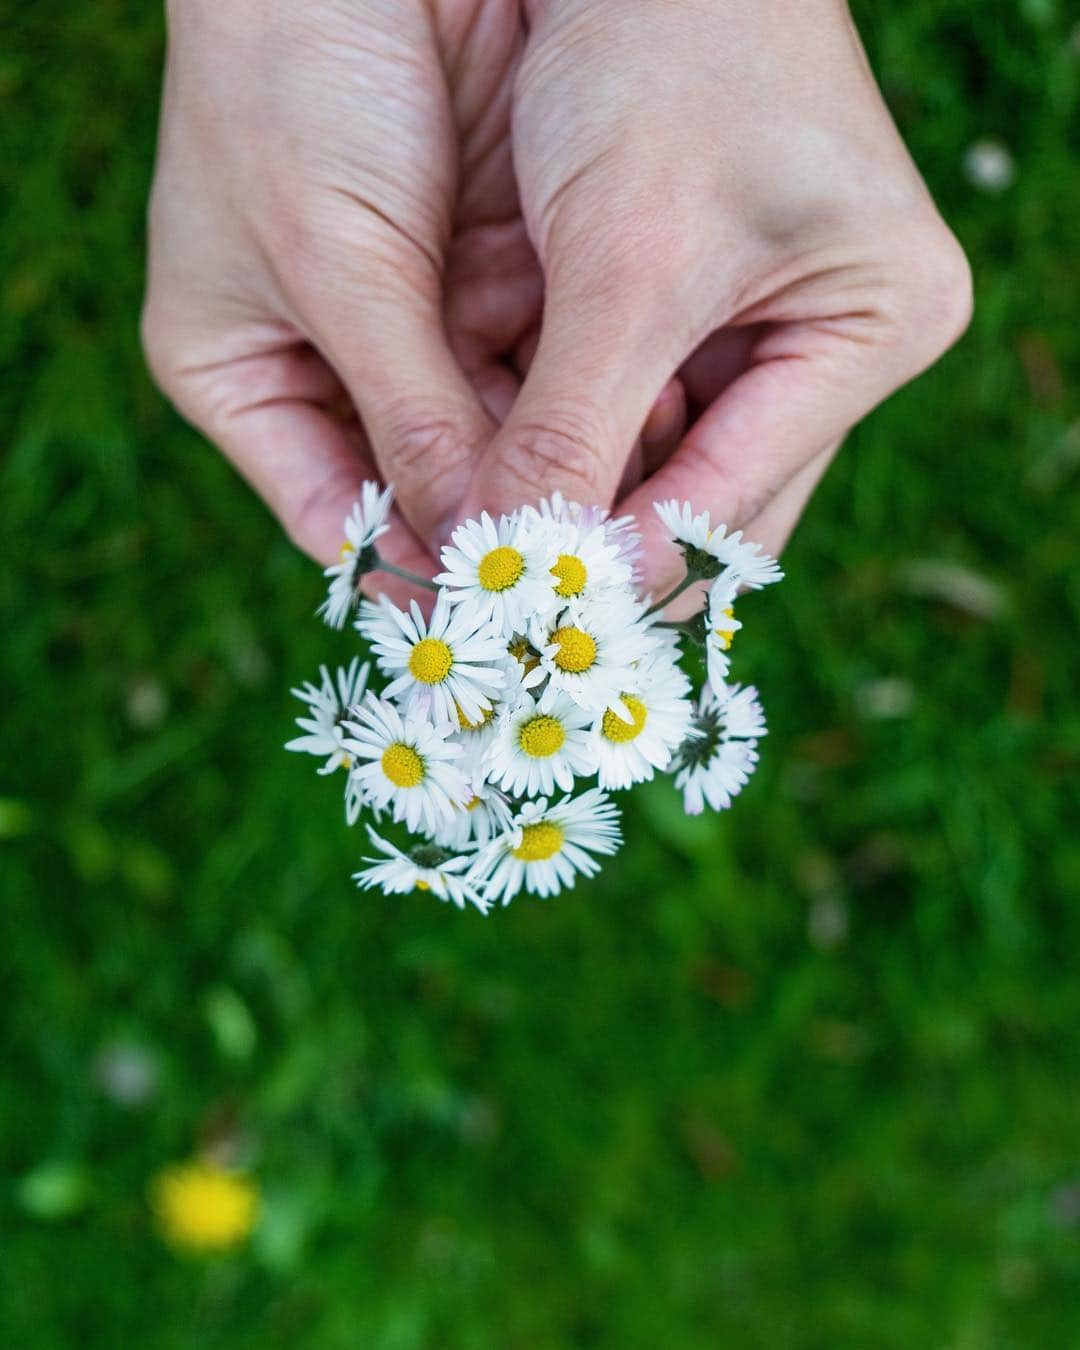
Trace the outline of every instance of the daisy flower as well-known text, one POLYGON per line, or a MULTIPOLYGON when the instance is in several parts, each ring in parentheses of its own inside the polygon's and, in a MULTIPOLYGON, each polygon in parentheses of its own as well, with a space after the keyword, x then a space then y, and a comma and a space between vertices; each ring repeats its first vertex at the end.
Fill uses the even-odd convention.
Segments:
POLYGON ((329 774, 343 765, 348 766, 349 758, 343 747, 344 736, 343 722, 364 694, 370 670, 369 663, 362 663, 355 656, 348 666, 337 669, 336 679, 332 679, 326 667, 320 666, 321 683, 318 687, 309 682, 290 692, 309 705, 309 716, 296 718, 297 725, 305 734, 287 742, 285 749, 327 757, 325 763, 317 770, 318 774, 329 774))
POLYGON ((475 855, 456 854, 436 844, 420 842, 405 853, 368 826, 368 834, 374 847, 384 858, 363 858, 368 866, 353 874, 353 878, 364 890, 380 886, 387 894, 406 894, 415 890, 429 891, 441 900, 451 902, 462 911, 469 902, 486 915, 491 903, 479 892, 473 873, 475 855))
POLYGON ((632 569, 619 555, 618 547, 611 543, 602 525, 564 524, 556 535, 559 550, 551 571, 556 595, 563 601, 595 599, 607 590, 618 587, 625 589, 629 588, 632 569))
POLYGON ((438 726, 457 726, 461 717, 474 723, 492 709, 492 698, 506 680, 507 655, 505 642, 490 624, 478 620, 470 605, 452 607, 445 592, 440 592, 430 619, 426 621, 415 599, 406 614, 383 596, 377 604, 364 603, 355 627, 370 641, 379 666, 391 679, 383 697, 398 700, 409 714, 427 717, 438 726))
POLYGON ((393 497, 393 487, 389 486, 380 492, 379 484, 365 481, 361 489, 361 497, 344 523, 345 540, 341 549, 339 562, 326 568, 323 575, 330 581, 327 597, 316 613, 332 628, 341 629, 358 600, 361 577, 374 568, 376 560, 374 542, 390 528, 387 521, 393 497))
POLYGON ((736 584, 756 589, 782 579, 783 575, 775 559, 763 553, 759 545, 743 541, 741 530, 728 534, 726 524, 712 527, 708 511, 695 516, 689 503, 672 501, 654 504, 655 511, 674 539, 682 548, 689 572, 700 577, 716 577, 726 569, 736 584))
POLYGON ((589 731, 593 716, 581 708, 567 695, 550 683, 538 699, 525 692, 515 705, 504 710, 487 757, 488 775, 493 782, 515 796, 551 795, 556 785, 564 791, 570 791, 576 776, 589 777, 597 772, 589 731))
POLYGON ((571 604, 553 617, 533 619, 530 639, 541 660, 538 668, 525 676, 522 684, 527 688, 537 684, 546 674, 552 687, 564 691, 581 707, 594 714, 613 707, 620 717, 624 711, 619 701, 622 690, 633 687, 633 667, 658 645, 652 626, 644 622, 642 605, 624 596, 614 596, 604 604, 571 604))
POLYGON ((389 809, 395 821, 404 821, 410 830, 432 834, 441 822, 452 817, 455 807, 467 801, 470 795, 465 777, 453 761, 461 755, 461 748, 426 721, 405 716, 392 704, 369 693, 346 726, 348 733, 343 747, 354 760, 349 779, 358 794, 377 811, 389 809))
POLYGON ((632 516, 612 518, 608 510, 595 506, 584 506, 577 502, 564 498, 561 492, 557 491, 548 498, 542 499, 538 508, 523 507, 521 513, 524 521, 550 521, 560 525, 569 525, 580 531, 602 530, 605 542, 614 552, 616 560, 627 568, 626 580, 631 585, 639 580, 638 565, 641 558, 640 535, 634 528, 635 522, 632 516))
POLYGON ((734 605, 738 585, 725 572, 711 586, 708 596, 705 621, 705 645, 708 679, 714 689, 719 690, 728 676, 730 669, 730 659, 728 655, 735 634, 743 625, 734 616, 734 605))
POLYGON ((609 709, 594 721, 592 747, 599 773, 599 787, 614 790, 626 789, 634 783, 651 779, 656 769, 665 770, 673 755, 691 734, 694 709, 689 695, 690 683, 670 652, 663 651, 651 656, 636 673, 635 693, 622 691, 622 703, 630 714, 630 721, 624 720, 609 709))
POLYGON ((675 786, 683 792, 685 812, 691 815, 701 814, 706 804, 714 810, 726 809, 747 781, 757 762, 756 739, 766 733, 764 716, 754 687, 724 686, 717 692, 706 686, 701 695, 694 727, 697 735, 688 739, 678 751, 675 762, 675 786))
POLYGON ((593 876, 601 869, 593 854, 609 855, 617 851, 622 842, 618 810, 605 793, 594 787, 574 798, 566 797, 550 808, 545 798, 525 803, 510 829, 483 850, 478 865, 490 870, 485 888, 488 899, 507 905, 523 889, 546 898, 574 885, 577 875, 593 876))
POLYGON ((472 780, 472 796, 464 805, 457 808, 451 820, 441 825, 433 837, 435 841, 445 847, 460 851, 470 846, 482 846, 488 844, 492 838, 508 829, 512 820, 513 813, 504 794, 492 785, 479 780, 472 780))
POLYGON ((445 570, 434 579, 446 588, 450 604, 466 604, 478 622, 491 621, 505 639, 525 629, 532 614, 549 612, 557 601, 552 584, 551 570, 558 553, 551 531, 528 528, 519 517, 501 517, 497 525, 485 511, 479 521, 469 521, 454 531, 450 544, 442 550, 441 559, 445 570))

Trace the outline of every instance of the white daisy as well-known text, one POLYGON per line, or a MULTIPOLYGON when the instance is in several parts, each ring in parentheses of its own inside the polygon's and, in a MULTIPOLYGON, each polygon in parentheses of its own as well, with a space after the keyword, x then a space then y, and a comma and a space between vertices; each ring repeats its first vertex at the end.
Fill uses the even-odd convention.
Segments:
POLYGON ((527 522, 533 519, 548 521, 571 526, 583 531, 602 529, 606 544, 614 550, 616 559, 628 568, 627 582, 634 585, 640 578, 638 568, 641 558, 640 534, 636 530, 634 516, 612 518, 608 510, 595 506, 584 506, 577 502, 564 498, 561 492, 557 491, 548 498, 542 499, 538 508, 527 506, 521 509, 522 519, 527 522))
POLYGON ((569 792, 576 776, 589 777, 597 772, 589 731, 593 716, 582 709, 567 695, 550 683, 538 699, 525 692, 516 704, 504 710, 487 759, 488 774, 492 782, 516 796, 550 795, 556 786, 569 792))
POLYGON ((705 621, 705 645, 708 679, 714 689, 720 690, 730 671, 730 659, 728 654, 735 634, 743 625, 734 615, 734 606, 738 584, 725 572, 711 585, 708 597, 705 621))
POLYGON ((706 686, 701 696, 694 726, 697 735, 685 741, 674 760, 675 786, 683 792, 684 808, 689 815, 701 814, 706 804, 714 810, 726 809, 747 781, 757 762, 757 738, 767 733, 763 713, 754 687, 724 686, 717 692, 706 686))
POLYGON ((354 760, 349 780, 376 811, 389 808, 395 821, 404 821, 410 830, 432 834, 441 822, 451 818, 456 807, 469 800, 470 792, 465 777, 453 761, 461 756, 461 747, 423 720, 403 716, 394 705, 369 693, 346 726, 345 750, 354 760))
POLYGON ((689 503, 672 500, 664 503, 654 503, 654 509, 676 542, 682 545, 688 569, 694 576, 715 577, 725 568, 737 584, 756 589, 782 579, 783 574, 776 560, 763 553, 760 546, 743 540, 741 530, 729 534, 724 523, 712 527, 708 511, 695 516, 689 503))
POLYGON ((471 780, 472 796, 464 806, 457 808, 451 820, 441 825, 434 836, 434 840, 445 847, 461 850, 471 845, 485 846, 494 837, 510 827, 513 814, 505 795, 492 785, 478 780, 471 780))
POLYGON ((479 858, 477 866, 489 870, 485 893, 489 899, 507 905, 523 889, 546 898, 574 885, 578 873, 591 877, 601 869, 593 854, 611 855, 622 845, 618 810, 606 794, 594 787, 574 798, 566 797, 550 808, 545 798, 525 803, 510 829, 491 843, 479 858))
POLYGON ((331 581, 327 596, 317 613, 332 628, 341 629, 357 601, 362 577, 375 566, 376 558, 373 543, 390 528, 387 521, 393 497, 393 489, 391 485, 380 491, 379 484, 369 481, 362 484, 361 495, 344 524, 345 541, 342 546, 338 563, 325 568, 323 575, 331 581))
POLYGON ((558 554, 551 570, 555 592, 561 601, 578 600, 595 600, 614 587, 629 591, 632 572, 630 565, 620 557, 617 546, 610 542, 602 524, 595 526, 564 524, 558 532, 558 554))
POLYGON ((430 619, 426 621, 415 599, 406 614, 384 596, 376 604, 364 603, 355 627, 370 641, 379 666, 391 679, 383 697, 398 700, 410 715, 425 716, 440 726, 457 726, 460 717, 475 723, 492 709, 492 699, 506 681, 507 654, 505 641, 488 622, 479 622, 471 606, 462 605, 452 608, 445 592, 440 592, 430 619))
POLYGON ((540 666, 524 676, 523 685, 528 689, 547 676, 551 685, 567 693, 581 707, 594 714, 612 708, 627 721, 632 720, 619 701, 622 690, 633 687, 633 668, 659 645, 652 626, 644 621, 643 605, 623 594, 614 594, 602 603, 582 604, 572 603, 552 616, 534 619, 530 632, 531 643, 540 658, 540 666))
POLYGON ((694 708, 689 695, 691 684, 669 651, 654 653, 636 672, 634 692, 622 691, 622 702, 632 716, 629 722, 609 710, 596 718, 593 729, 593 750, 598 768, 600 788, 619 790, 652 778, 655 770, 666 769, 673 755, 691 733, 694 708))
POLYGON ((459 709, 457 713, 457 728, 452 737, 462 748, 462 756, 459 765, 469 782, 483 781, 486 774, 486 756, 497 733, 498 723, 504 704, 502 700, 493 700, 491 709, 483 713, 474 721, 465 718, 459 709))
POLYGON ((551 570, 558 552, 553 531, 537 527, 531 529, 518 517, 501 517, 497 525, 485 511, 479 521, 468 521, 453 532, 451 544, 442 550, 441 558, 445 569, 435 580, 446 589, 451 604, 468 604, 478 621, 491 620, 505 639, 525 629, 532 614, 549 612, 558 601, 552 586, 551 570))
POLYGON ((364 858, 368 866, 354 874, 354 880, 365 889, 381 887, 386 894, 405 894, 416 890, 429 891, 441 900, 452 902, 460 910, 469 902, 486 915, 491 904, 479 891, 472 872, 475 865, 475 854, 465 855, 455 854, 437 844, 419 843, 405 853, 368 826, 368 833, 373 845, 386 859, 364 858))
POLYGON ((329 774, 343 765, 348 766, 349 758, 343 747, 344 736, 343 721, 364 695, 371 666, 354 657, 348 667, 340 667, 332 679, 325 665, 320 667, 321 685, 316 686, 309 682, 290 692, 309 705, 310 716, 296 718, 297 725, 305 734, 287 742, 285 749, 328 757, 318 773, 329 774))

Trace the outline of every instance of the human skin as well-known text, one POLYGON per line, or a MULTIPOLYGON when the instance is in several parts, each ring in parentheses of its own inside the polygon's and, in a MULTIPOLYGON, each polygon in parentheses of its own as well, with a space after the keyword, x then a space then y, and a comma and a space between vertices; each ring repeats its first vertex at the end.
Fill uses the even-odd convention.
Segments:
POLYGON ((937 358, 965 328, 972 303, 969 271, 887 114, 844 5, 835 0, 619 0, 533 0, 522 8, 505 0, 321 0, 299 7, 277 0, 173 0, 143 331, 153 372, 180 409, 224 450, 263 495, 299 545, 323 562, 333 559, 358 481, 376 474, 396 485, 401 516, 387 542, 393 560, 423 571, 454 522, 480 509, 505 510, 553 491, 635 512, 647 534, 647 585, 659 592, 680 569, 651 512, 651 501, 683 497, 778 552, 846 431, 878 402, 937 358))

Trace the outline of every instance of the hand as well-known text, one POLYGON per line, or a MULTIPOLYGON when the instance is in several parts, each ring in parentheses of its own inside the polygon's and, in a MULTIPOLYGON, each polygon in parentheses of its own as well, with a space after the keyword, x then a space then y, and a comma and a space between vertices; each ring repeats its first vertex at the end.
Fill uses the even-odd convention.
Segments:
POLYGON ((394 480, 410 530, 400 521, 384 542, 390 559, 418 571, 432 570, 425 541, 467 489, 477 454, 516 395, 518 382, 499 358, 537 325, 541 294, 540 274, 519 214, 509 146, 510 88, 523 37, 515 0, 358 0, 352 4, 176 0, 169 6, 170 44, 151 217, 149 283, 142 331, 155 376, 186 416, 223 449, 271 505, 296 542, 325 563, 337 557, 343 520, 364 478, 394 480))
POLYGON ((937 213, 881 99, 841 0, 766 0, 762 3, 626 0, 616 7, 579 0, 532 0, 530 32, 515 89, 514 150, 522 208, 546 283, 542 336, 522 392, 480 465, 466 511, 506 509, 556 488, 585 502, 615 499, 631 447, 661 390, 676 404, 684 396, 695 419, 667 462, 644 463, 645 481, 624 496, 619 508, 636 513, 649 542, 647 583, 660 592, 680 568, 651 511, 652 501, 682 497, 778 551, 843 436, 873 406, 935 359, 963 331, 970 313, 970 277, 963 254, 937 213))

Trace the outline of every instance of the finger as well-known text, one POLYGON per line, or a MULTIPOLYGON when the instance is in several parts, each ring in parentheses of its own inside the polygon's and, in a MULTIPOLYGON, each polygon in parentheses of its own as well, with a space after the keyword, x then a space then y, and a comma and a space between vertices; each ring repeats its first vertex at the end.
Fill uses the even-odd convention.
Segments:
POLYGON ((686 396, 681 379, 673 378, 665 386, 651 409, 641 433, 643 472, 650 475, 663 465, 677 447, 685 431, 687 412, 686 396))
MULTIPOLYGON (((651 504, 673 498, 687 501, 733 528, 741 528, 761 513, 789 480, 811 461, 843 438, 852 425, 931 359, 924 341, 883 342, 880 323, 868 314, 817 324, 791 324, 763 334, 753 350, 751 366, 732 381, 694 424, 670 460, 626 499, 624 509, 638 516, 653 542, 658 539, 651 504)), ((647 552, 645 571, 648 584, 658 587, 673 570, 673 550, 660 544, 647 552)))
MULTIPOLYGON (((340 384, 322 361, 302 347, 218 366, 201 377, 194 371, 174 395, 180 408, 222 451, 268 505, 295 544, 324 566, 336 561, 344 538, 343 525, 364 481, 379 478, 358 428, 328 411, 325 405, 340 401, 340 384)), ((434 572, 434 559, 395 512, 390 531, 379 540, 379 548, 390 561, 426 576, 434 572)), ((384 589, 400 602, 413 598, 414 590, 384 573, 372 573, 365 587, 371 594, 384 589)))
POLYGON ((481 447, 489 440, 495 424, 451 351, 442 322, 439 297, 434 282, 402 283, 396 280, 378 290, 346 287, 339 293, 305 297, 305 315, 322 349, 345 383, 360 416, 383 481, 394 484, 401 512, 420 538, 428 538, 464 494, 481 447))
POLYGON ((607 506, 612 502, 633 447, 653 405, 689 346, 665 318, 654 287, 649 295, 623 269, 598 278, 584 278, 575 270, 549 280, 540 338, 520 394, 504 424, 483 455, 462 513, 475 516, 483 509, 499 514, 559 490, 572 500, 607 506))

